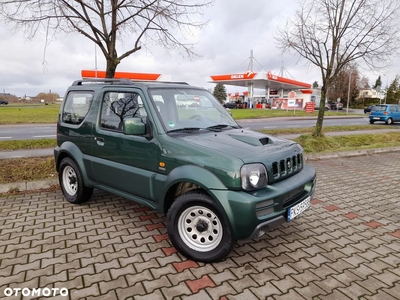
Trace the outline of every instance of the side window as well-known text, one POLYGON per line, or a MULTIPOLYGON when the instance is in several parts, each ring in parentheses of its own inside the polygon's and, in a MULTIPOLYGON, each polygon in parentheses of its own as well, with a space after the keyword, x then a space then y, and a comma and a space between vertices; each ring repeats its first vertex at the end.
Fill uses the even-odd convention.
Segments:
POLYGON ((65 101, 66 101, 61 115, 62 122, 69 124, 78 125, 82 123, 88 113, 93 100, 93 92, 71 91, 68 95, 65 101))
POLYGON ((122 127, 124 118, 129 117, 140 117, 144 118, 148 116, 143 105, 143 100, 138 93, 132 92, 108 92, 104 94, 102 102, 101 117, 100 126, 105 129, 120 131, 122 131, 122 127))
POLYGON ((396 111, 396 107, 394 106, 390 106, 390 110, 391 112, 395 112, 396 111))

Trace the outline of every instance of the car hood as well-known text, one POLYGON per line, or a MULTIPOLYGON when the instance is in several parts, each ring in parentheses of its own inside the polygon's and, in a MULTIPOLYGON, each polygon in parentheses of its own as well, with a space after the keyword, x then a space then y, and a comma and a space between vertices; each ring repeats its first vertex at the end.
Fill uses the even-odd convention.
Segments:
POLYGON ((233 129, 231 130, 224 130, 220 132, 212 132, 200 133, 192 135, 188 135, 177 137, 181 140, 201 148, 206 148, 210 150, 219 152, 226 156, 233 156, 240 159, 245 163, 256 162, 266 163, 265 159, 272 160, 281 159, 283 154, 284 157, 300 153, 302 150, 300 146, 295 142, 275 137, 258 132, 242 129, 233 129))

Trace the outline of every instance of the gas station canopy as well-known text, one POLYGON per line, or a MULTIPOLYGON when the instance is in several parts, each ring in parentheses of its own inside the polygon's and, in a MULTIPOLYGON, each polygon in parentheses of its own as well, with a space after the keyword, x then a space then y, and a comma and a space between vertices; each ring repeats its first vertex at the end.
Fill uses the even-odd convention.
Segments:
POLYGON ((207 81, 213 83, 221 83, 226 85, 239 86, 243 87, 259 89, 280 90, 288 90, 309 89, 311 88, 311 84, 306 83, 287 78, 282 77, 274 75, 270 72, 264 73, 259 73, 251 71, 246 71, 248 72, 235 74, 215 75, 209 76, 207 81))

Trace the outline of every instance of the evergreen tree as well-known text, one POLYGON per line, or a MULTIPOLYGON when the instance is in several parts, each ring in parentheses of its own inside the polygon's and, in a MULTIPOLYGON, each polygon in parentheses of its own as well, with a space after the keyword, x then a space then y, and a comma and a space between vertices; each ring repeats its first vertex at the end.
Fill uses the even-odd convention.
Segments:
POLYGON ((400 92, 400 86, 399 81, 400 83, 400 79, 399 75, 396 75, 395 79, 393 81, 390 85, 387 91, 385 102, 385 103, 392 104, 396 104, 399 102, 400 92))
POLYGON ((377 89, 378 87, 381 88, 382 86, 381 76, 379 76, 376 81, 374 85, 372 87, 373 89, 377 89))
POLYGON ((221 83, 217 83, 217 84, 214 89, 213 94, 216 99, 221 103, 224 103, 227 97, 226 89, 224 85, 221 83))
POLYGON ((312 84, 312 88, 314 88, 314 89, 319 87, 318 82, 316 81, 312 84))

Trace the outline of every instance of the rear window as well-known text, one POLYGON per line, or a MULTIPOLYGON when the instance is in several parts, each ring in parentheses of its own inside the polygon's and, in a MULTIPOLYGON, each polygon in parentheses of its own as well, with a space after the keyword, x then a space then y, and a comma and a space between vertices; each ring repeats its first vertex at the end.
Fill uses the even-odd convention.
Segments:
POLYGON ((387 107, 386 105, 378 105, 374 107, 373 106, 372 110, 377 111, 385 111, 387 107))

